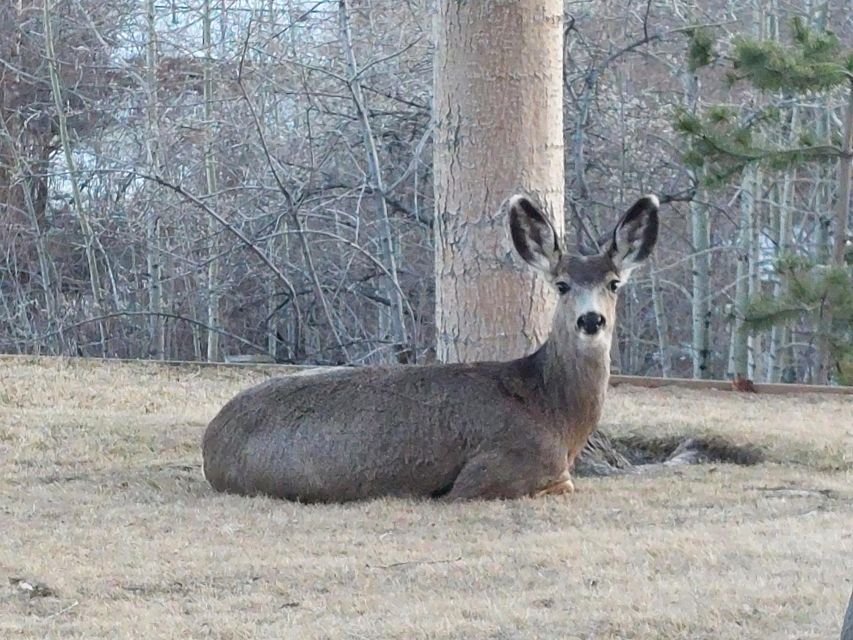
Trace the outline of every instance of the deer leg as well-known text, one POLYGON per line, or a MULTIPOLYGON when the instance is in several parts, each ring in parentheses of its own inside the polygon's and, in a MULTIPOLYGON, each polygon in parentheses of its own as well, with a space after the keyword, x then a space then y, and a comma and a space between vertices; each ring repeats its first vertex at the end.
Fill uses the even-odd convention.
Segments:
POLYGON ((553 492, 565 493, 572 484, 567 469, 559 473, 548 468, 550 461, 530 452, 513 451, 505 453, 492 452, 479 454, 467 462, 460 472, 445 499, 452 501, 479 499, 508 499, 529 496, 537 493, 537 489, 544 486, 546 490, 553 488, 553 492))
POLYGON ((546 495, 561 495, 574 493, 575 488, 568 470, 567 468, 557 480, 557 481, 550 485, 533 493, 531 497, 538 497, 546 495))

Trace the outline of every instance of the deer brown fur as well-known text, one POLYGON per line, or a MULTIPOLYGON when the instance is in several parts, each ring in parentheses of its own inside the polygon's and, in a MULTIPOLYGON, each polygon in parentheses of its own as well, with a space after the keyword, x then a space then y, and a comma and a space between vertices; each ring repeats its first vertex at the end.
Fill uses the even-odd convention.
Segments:
POLYGON ((513 196, 504 205, 516 251, 555 285, 561 294, 548 341, 532 355, 506 362, 346 369, 319 374, 276 378, 245 391, 227 403, 209 425, 203 439, 204 474, 215 489, 246 495, 263 494, 300 501, 338 502, 384 496, 416 496, 467 499, 507 498, 573 491, 569 470, 600 418, 609 377, 609 357, 618 287, 650 253, 657 239, 657 198, 644 196, 620 219, 605 250, 594 256, 564 255, 554 229, 543 212, 527 196, 513 196))

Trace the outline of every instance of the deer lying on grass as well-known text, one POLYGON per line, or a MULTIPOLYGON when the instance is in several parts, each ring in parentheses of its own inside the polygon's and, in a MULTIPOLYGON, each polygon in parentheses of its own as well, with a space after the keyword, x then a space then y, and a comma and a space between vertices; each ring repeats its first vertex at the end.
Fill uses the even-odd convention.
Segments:
POLYGON ((308 502, 338 502, 384 496, 441 496, 451 500, 509 498, 573 492, 570 468, 600 419, 609 377, 609 354, 615 318, 617 292, 632 271, 648 257, 658 237, 658 200, 653 196, 642 197, 620 219, 604 251, 591 257, 563 253, 555 231, 545 214, 527 196, 515 195, 504 203, 515 248, 523 259, 544 274, 560 294, 549 339, 537 352, 513 361, 351 369, 315 375, 276 378, 245 391, 230 400, 209 425, 203 439, 203 473, 215 489, 245 495, 263 494, 308 502))

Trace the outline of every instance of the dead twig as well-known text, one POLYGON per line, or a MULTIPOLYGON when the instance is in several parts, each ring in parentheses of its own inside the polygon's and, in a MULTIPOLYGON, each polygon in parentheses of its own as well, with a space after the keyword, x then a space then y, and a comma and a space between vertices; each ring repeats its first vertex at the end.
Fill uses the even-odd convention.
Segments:
POLYGON ((45 619, 56 617, 71 610, 79 605, 79 601, 75 601, 67 606, 55 612, 50 614, 42 617, 45 619))
POLYGON ((426 565, 443 564, 455 562, 462 560, 462 555, 455 558, 436 560, 410 561, 405 561, 393 563, 386 565, 376 565, 366 564, 367 568, 378 569, 387 569, 410 565, 426 565))

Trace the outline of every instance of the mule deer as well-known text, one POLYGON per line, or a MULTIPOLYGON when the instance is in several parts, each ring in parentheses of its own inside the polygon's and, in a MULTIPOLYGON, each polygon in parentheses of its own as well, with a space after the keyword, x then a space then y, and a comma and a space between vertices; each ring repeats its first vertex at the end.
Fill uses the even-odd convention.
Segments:
POLYGON ((603 251, 593 256, 566 255, 547 216, 527 196, 515 195, 505 202, 513 244, 522 258, 545 275, 560 294, 549 339, 535 353, 512 361, 346 369, 321 374, 276 378, 242 392, 225 405, 209 425, 203 439, 204 474, 215 489, 244 495, 262 494, 309 502, 338 502, 382 496, 443 496, 450 500, 504 498, 573 492, 570 468, 600 418, 609 376, 609 357, 618 291, 633 269, 647 258, 658 237, 658 200, 653 196, 642 197, 621 217, 603 251))

